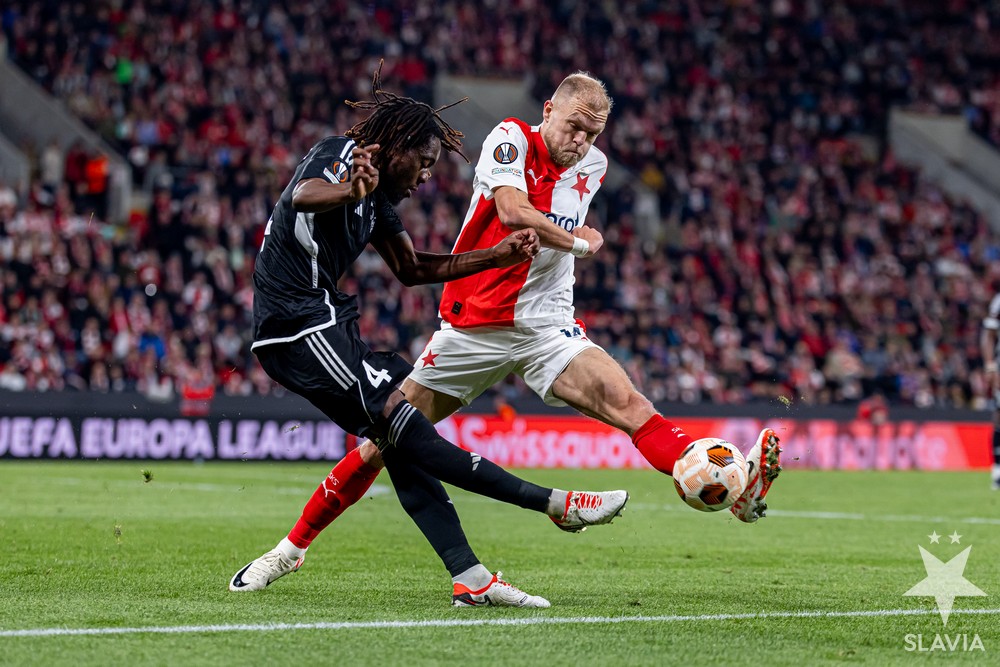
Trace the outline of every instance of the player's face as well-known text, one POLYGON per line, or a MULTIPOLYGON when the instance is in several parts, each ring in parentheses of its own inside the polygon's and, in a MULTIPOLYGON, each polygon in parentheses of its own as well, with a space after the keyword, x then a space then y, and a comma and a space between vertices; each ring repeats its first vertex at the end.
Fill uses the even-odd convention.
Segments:
POLYGON ((441 144, 438 138, 432 136, 431 140, 422 147, 411 149, 403 153, 391 155, 388 165, 380 176, 380 187, 385 187, 387 198, 394 204, 412 195, 417 188, 431 178, 431 171, 439 158, 441 150, 441 144))
POLYGON ((607 112, 595 110, 592 106, 576 98, 548 100, 543 107, 543 123, 541 129, 541 134, 553 162, 560 167, 568 168, 578 163, 588 152, 596 139, 604 129, 607 121, 607 112))

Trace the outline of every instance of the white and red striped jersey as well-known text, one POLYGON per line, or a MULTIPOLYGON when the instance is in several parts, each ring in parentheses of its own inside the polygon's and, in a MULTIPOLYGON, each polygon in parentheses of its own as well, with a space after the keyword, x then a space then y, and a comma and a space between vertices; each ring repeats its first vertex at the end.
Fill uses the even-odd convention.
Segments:
MULTIPOLYGON (((495 127, 485 141, 476 169, 472 201, 453 251, 457 253, 492 247, 511 232, 498 217, 493 191, 500 186, 512 186, 526 193, 532 206, 544 214, 551 222, 569 232, 584 224, 589 207, 606 174, 608 159, 598 148, 592 147, 580 162, 569 168, 559 167, 552 162, 537 125, 531 126, 515 118, 508 118, 495 127)), ((567 252, 544 248, 531 260, 509 268, 489 270, 445 284, 440 309, 441 318, 449 325, 464 328, 483 326, 535 327, 573 322, 574 257, 567 252)))

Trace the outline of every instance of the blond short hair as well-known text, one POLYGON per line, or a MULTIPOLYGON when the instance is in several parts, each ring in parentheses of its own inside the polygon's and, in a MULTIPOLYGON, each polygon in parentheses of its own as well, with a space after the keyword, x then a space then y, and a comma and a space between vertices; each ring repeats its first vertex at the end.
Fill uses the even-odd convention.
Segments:
POLYGON ((613 102, 604 83, 586 71, 578 71, 564 78, 553 94, 552 99, 578 99, 591 106, 597 111, 609 112, 613 106, 613 102))

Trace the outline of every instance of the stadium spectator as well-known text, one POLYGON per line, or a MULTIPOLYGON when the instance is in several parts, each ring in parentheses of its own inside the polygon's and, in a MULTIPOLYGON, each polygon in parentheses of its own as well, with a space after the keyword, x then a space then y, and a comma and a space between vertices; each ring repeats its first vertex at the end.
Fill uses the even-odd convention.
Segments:
POLYGON ((18 199, 17 194, 12 187, 0 179, 0 221, 10 219, 15 211, 18 203, 18 199))
POLYGON ((209 414, 212 400, 215 396, 215 378, 210 368, 200 367, 188 367, 180 388, 180 395, 181 399, 180 408, 181 414, 185 416, 205 416, 209 414))
POLYGON ((859 403, 856 416, 860 420, 868 421, 875 425, 879 425, 887 422, 889 417, 889 410, 883 394, 875 394, 866 398, 859 403))

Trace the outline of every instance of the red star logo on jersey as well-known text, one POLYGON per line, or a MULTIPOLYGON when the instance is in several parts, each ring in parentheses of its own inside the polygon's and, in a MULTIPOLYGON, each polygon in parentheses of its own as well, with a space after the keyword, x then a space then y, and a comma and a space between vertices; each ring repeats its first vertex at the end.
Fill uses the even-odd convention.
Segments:
POLYGON ((433 354, 429 348, 427 354, 420 360, 423 361, 423 366, 425 369, 428 365, 437 367, 434 361, 439 354, 433 354))
POLYGON ((579 192, 581 202, 585 194, 591 193, 591 190, 586 186, 589 179, 589 175, 585 175, 581 173, 577 173, 577 183, 570 188, 579 192))

